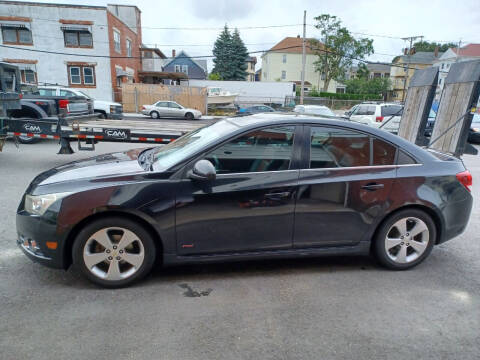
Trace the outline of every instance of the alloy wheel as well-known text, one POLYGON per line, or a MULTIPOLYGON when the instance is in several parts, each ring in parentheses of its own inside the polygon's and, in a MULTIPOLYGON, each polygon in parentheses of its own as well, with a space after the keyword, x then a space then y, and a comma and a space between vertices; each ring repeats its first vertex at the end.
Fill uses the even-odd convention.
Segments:
POLYGON ((396 221, 390 228, 385 239, 385 250, 388 257, 393 261, 400 264, 405 264, 413 262, 421 256, 426 250, 429 244, 430 239, 430 235, 428 227, 424 221, 415 217, 407 217, 396 221))
POLYGON ((98 278, 109 281, 115 281, 127 279, 137 272, 144 262, 145 256, 144 246, 140 238, 134 233, 127 229, 119 227, 107 227, 96 232, 88 238, 83 249, 83 260, 87 269, 98 278))

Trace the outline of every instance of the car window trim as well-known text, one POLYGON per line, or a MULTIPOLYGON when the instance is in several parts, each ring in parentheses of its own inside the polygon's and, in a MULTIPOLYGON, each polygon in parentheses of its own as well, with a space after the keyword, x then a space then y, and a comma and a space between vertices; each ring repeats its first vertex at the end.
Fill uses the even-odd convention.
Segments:
POLYGON ((400 167, 404 167, 423 166, 423 164, 419 163, 415 164, 411 164, 391 165, 366 166, 346 167, 324 168, 310 168, 300 169, 300 171, 326 171, 347 170, 356 170, 354 169, 361 170, 382 169, 395 169, 400 167))

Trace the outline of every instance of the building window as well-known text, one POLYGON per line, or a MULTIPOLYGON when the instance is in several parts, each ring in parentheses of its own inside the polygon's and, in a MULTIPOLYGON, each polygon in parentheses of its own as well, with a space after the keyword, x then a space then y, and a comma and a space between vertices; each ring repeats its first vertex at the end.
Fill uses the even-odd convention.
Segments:
POLYGON ((285 63, 287 62, 287 56, 285 53, 282 57, 282 62, 285 63))
POLYGON ((121 36, 119 31, 113 30, 113 36, 114 44, 114 48, 117 53, 121 53, 121 36))
POLYGON ((82 65, 76 66, 78 65, 72 65, 68 67, 69 79, 69 84, 72 85, 93 86, 95 86, 95 71, 93 66, 82 65))
POLYGON ((188 74, 188 65, 182 65, 182 71, 180 72, 187 74, 188 74))
POLYGON ((37 83, 37 79, 35 71, 28 69, 23 69, 25 70, 21 70, 21 74, 22 82, 30 84, 34 84, 37 83))
POLYGON ((284 80, 286 79, 286 71, 282 71, 281 75, 281 79, 284 80))
POLYGON ((175 72, 181 72, 181 65, 175 65, 175 72))
POLYGON ((127 56, 130 57, 132 56, 132 41, 130 39, 126 39, 126 44, 127 56))
POLYGON ((345 88, 337 87, 336 89, 336 93, 345 93, 345 88))
POLYGON ((81 30, 76 31, 72 30, 64 30, 64 39, 65 47, 82 47, 89 48, 93 47, 93 42, 92 35, 89 31, 81 30))
POLYGON ((2 36, 4 44, 27 45, 33 45, 32 35, 31 31, 27 28, 23 26, 14 26, 2 25, 2 36))

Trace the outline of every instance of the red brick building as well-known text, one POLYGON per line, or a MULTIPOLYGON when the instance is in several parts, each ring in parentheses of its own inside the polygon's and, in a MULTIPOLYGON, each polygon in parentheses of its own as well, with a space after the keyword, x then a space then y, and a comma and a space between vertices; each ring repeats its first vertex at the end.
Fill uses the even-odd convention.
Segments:
POLYGON ((139 73, 142 69, 142 63, 140 51, 142 44, 141 21, 141 11, 135 6, 113 5, 108 5, 107 17, 108 25, 109 48, 111 57, 110 62, 112 85, 115 101, 121 101, 121 84, 128 82, 139 82, 139 73))

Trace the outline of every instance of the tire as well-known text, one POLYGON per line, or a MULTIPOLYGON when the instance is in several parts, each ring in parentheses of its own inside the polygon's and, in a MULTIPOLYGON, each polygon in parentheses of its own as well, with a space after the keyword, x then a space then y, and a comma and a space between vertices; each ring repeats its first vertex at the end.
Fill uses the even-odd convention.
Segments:
POLYGON ((384 267, 394 270, 407 270, 419 264, 428 257, 432 250, 435 242, 437 233, 435 224, 433 220, 426 212, 416 209, 406 209, 398 212, 387 218, 380 226, 375 236, 374 240, 373 249, 377 259, 384 267))
POLYGON ((150 117, 153 119, 159 119, 160 117, 158 112, 157 111, 153 111, 150 113, 150 117))
POLYGON ((194 119, 194 115, 190 112, 187 112, 185 115, 185 119, 188 120, 192 120, 194 119))
POLYGON ((32 137, 22 136, 18 136, 18 141, 22 144, 34 144, 39 142, 40 140, 40 139, 32 137))
POLYGON ((100 120, 101 119, 106 119, 106 114, 103 112, 102 112, 96 111, 98 112, 94 112, 100 120))
POLYGON ((140 225, 136 222, 122 217, 108 217, 93 222, 85 226, 78 234, 73 244, 72 253, 73 264, 89 281, 106 288, 117 288, 129 286, 145 277, 151 270, 155 262, 156 254, 156 246, 150 234, 140 225), (120 244, 129 237, 134 240, 129 243, 125 247, 120 244))

